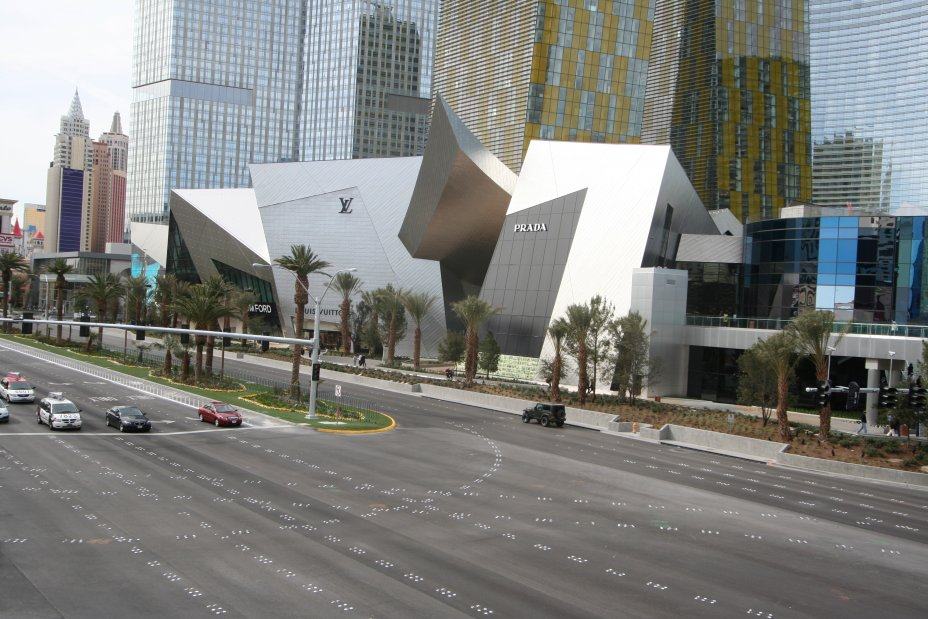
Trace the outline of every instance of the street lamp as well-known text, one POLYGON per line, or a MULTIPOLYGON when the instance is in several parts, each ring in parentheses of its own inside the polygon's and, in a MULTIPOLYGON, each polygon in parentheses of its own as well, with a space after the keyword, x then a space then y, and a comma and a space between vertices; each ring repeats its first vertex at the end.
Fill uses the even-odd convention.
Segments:
MULTIPOLYGON (((311 380, 309 406, 306 419, 316 419, 316 412, 317 394, 319 379, 318 361, 320 348, 320 336, 319 331, 320 325, 321 303, 336 276, 341 273, 355 272, 357 268, 348 268, 337 271, 331 275, 320 272, 318 273, 330 278, 322 294, 317 298, 310 293, 308 287, 302 284, 297 277, 297 281, 314 303, 314 317, 313 346, 311 356, 311 380)), ((253 268, 268 268, 272 270, 275 265, 269 265, 258 263, 253 263, 253 268)), ((303 334, 295 334, 297 338, 303 334)))
POLYGON ((892 388, 892 384, 894 360, 896 353, 895 351, 887 351, 890 358, 890 365, 888 386, 892 388))
POLYGON ((826 380, 830 382, 830 370, 831 366, 832 354, 837 348, 829 345, 826 350, 828 354, 828 363, 826 380))

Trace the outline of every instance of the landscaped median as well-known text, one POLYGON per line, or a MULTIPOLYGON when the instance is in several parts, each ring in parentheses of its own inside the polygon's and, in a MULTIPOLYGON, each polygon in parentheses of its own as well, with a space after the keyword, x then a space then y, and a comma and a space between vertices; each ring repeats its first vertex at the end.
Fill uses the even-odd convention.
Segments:
POLYGON ((123 360, 115 360, 105 355, 87 352, 74 346, 59 346, 42 342, 30 336, 0 334, 1 339, 38 349, 137 378, 152 382, 210 400, 218 400, 288 422, 312 427, 320 431, 346 433, 366 433, 387 431, 395 427, 395 419, 378 411, 321 400, 317 403, 317 419, 307 421, 305 406, 295 406, 282 398, 269 388, 244 381, 234 381, 219 388, 206 388, 188 384, 160 376, 149 365, 139 365, 123 360))

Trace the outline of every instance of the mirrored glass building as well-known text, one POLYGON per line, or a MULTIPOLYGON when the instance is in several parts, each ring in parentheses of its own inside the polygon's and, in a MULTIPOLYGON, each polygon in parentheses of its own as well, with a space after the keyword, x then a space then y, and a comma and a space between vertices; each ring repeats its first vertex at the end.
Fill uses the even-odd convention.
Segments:
POLYGON ((827 206, 842 206, 887 211, 911 206, 928 207, 928 82, 925 77, 928 54, 928 3, 911 0, 809 0, 813 151, 813 203, 827 206))
POLYGON ((128 220, 165 223, 172 188, 230 188, 250 186, 249 164, 327 158, 421 155, 426 141, 435 25, 438 17, 438 0, 279 0, 219 0, 207 3, 190 0, 136 0, 133 66, 132 138, 127 201, 128 220))

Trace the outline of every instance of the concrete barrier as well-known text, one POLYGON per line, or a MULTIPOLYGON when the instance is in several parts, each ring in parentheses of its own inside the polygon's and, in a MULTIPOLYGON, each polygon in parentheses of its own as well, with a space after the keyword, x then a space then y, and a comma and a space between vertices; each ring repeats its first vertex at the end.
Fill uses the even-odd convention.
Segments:
POLYGON ((884 481, 919 487, 928 488, 928 475, 922 473, 905 471, 883 467, 864 465, 798 455, 784 452, 777 455, 776 461, 781 464, 809 471, 814 471, 858 478, 862 478, 879 481, 884 481))
POLYGON ((782 443, 751 438, 677 425, 667 424, 668 436, 662 437, 662 441, 720 452, 732 454, 739 454, 761 460, 770 460, 775 458, 788 446, 782 443))

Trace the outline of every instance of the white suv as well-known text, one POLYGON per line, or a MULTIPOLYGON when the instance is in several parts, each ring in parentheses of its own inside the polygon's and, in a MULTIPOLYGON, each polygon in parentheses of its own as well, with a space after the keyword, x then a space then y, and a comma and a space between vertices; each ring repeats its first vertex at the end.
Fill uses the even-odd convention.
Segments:
POLYGON ((80 429, 82 425, 81 410, 72 402, 64 398, 62 393, 51 393, 48 397, 40 400, 36 413, 37 424, 47 424, 50 430, 61 429, 80 429))
POLYGON ((10 373, 0 380, 0 397, 10 403, 19 402, 35 402, 35 394, 33 386, 23 378, 21 374, 17 373, 10 373))

